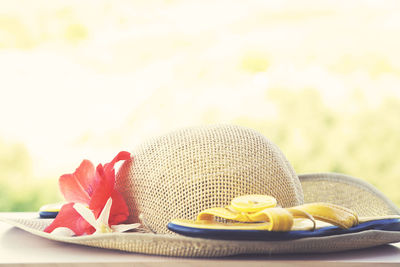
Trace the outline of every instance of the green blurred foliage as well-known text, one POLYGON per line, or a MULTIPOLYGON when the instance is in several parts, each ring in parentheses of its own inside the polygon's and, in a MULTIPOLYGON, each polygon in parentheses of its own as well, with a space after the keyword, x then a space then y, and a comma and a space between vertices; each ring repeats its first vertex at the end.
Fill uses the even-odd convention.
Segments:
MULTIPOLYGON (((398 149, 400 145, 400 124, 398 120, 400 116, 400 100, 395 98, 388 98, 379 105, 373 108, 367 105, 362 93, 355 94, 349 104, 349 110, 343 110, 327 107, 317 90, 309 89, 295 91, 280 89, 272 89, 267 91, 265 103, 276 111, 274 119, 256 119, 249 117, 242 117, 235 119, 233 123, 257 129, 280 147, 293 165, 297 173, 322 172, 339 172, 361 178, 371 183, 386 194, 393 201, 400 206, 400 196, 397 191, 400 186, 398 156, 398 149)), ((57 179, 32 179, 32 168, 29 155, 24 147, 19 144, 0 143, 0 211, 25 211, 36 210, 43 204, 61 200, 57 184, 57 179)), ((217 114, 219 110, 213 110, 204 113, 206 118, 217 114)))
POLYGON ((294 167, 297 173, 322 172, 334 172, 343 173, 361 178, 369 182, 385 193, 390 199, 400 206, 400 196, 398 192, 400 185, 399 173, 400 169, 398 150, 400 146, 400 100, 396 98, 388 98, 379 105, 373 108, 367 106, 364 98, 361 92, 353 97, 348 110, 332 109, 327 107, 316 90, 307 89, 296 92, 286 90, 276 89, 268 91, 267 100, 276 110, 276 118, 267 121, 245 117, 235 119, 236 123, 257 129, 280 147, 294 167))
POLYGON ((78 42, 86 39, 88 35, 88 31, 84 25, 78 24, 70 24, 65 31, 65 39, 73 43, 77 43, 78 42))
POLYGON ((269 65, 269 62, 268 57, 265 53, 258 51, 253 51, 246 52, 242 59, 241 66, 244 70, 253 73, 261 72, 266 71, 269 65))
POLYGON ((8 144, 0 141, 0 211, 33 211, 38 210, 39 207, 45 203, 60 201, 56 179, 33 179, 31 160, 26 148, 20 144, 8 144))
POLYGON ((4 37, 0 39, 0 49, 6 48, 10 48, 27 49, 34 47, 34 42, 28 28, 21 22, 19 18, 11 16, 7 16, 0 14, 0 31, 4 37))

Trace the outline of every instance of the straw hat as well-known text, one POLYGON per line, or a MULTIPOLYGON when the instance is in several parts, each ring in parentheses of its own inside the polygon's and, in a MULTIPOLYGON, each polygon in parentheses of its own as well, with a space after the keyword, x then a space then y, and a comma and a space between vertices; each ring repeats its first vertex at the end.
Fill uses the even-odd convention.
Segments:
POLYGON ((370 185, 358 179, 340 174, 324 173, 297 175, 291 165, 278 147, 256 131, 238 126, 219 125, 184 129, 149 140, 132 152, 133 160, 127 161, 121 166, 116 179, 116 187, 126 200, 130 213, 129 222, 142 222, 147 231, 127 233, 118 233, 72 237, 55 236, 42 231, 52 220, 36 219, 18 219, 0 218, 2 220, 34 234, 50 239, 69 243, 148 254, 191 257, 214 257, 243 254, 312 253, 330 252, 363 248, 396 242, 400 242, 400 220, 396 218, 400 211, 392 202, 370 185), (276 241, 221 240, 187 237, 175 234, 168 230, 166 226, 173 218, 194 219, 198 213, 207 208, 227 206, 234 197, 247 194, 261 194, 274 196, 281 207, 290 207, 313 202, 327 202, 340 205, 354 210, 360 216, 386 216, 397 219, 395 226, 389 229, 380 227, 325 236, 276 241))

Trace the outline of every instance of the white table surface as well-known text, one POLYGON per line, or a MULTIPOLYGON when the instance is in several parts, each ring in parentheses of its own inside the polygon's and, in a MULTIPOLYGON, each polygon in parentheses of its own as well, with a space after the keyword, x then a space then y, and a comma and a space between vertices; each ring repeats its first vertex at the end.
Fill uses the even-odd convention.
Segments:
MULTIPOLYGON (((0 222, 0 265, 25 266, 111 266, 161 266, 205 266, 209 267, 216 266, 285 266, 289 265, 308 266, 322 265, 327 266, 347 265, 348 266, 364 266, 367 264, 385 263, 400 266, 400 243, 367 249, 339 253, 319 254, 287 255, 265 256, 266 257, 254 256, 240 256, 212 259, 196 259, 178 258, 157 256, 138 254, 83 246, 63 243, 45 239, 31 234, 2 222, 0 222)), ((5 216, 32 216, 32 213, 0 213, 0 216, 5 216)))

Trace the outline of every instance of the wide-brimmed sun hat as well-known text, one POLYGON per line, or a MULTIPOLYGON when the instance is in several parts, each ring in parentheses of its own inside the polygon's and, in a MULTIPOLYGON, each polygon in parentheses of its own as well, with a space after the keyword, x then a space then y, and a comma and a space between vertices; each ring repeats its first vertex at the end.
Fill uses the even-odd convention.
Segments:
POLYGON ((77 236, 63 236, 50 234, 43 231, 53 219, 0 218, 3 221, 36 235, 49 239, 68 243, 147 254, 189 257, 215 257, 244 254, 316 253, 341 251, 371 247, 400 241, 400 210, 387 198, 375 188, 359 179, 342 174, 322 173, 297 175, 287 159, 278 147, 261 134, 251 129, 238 126, 218 125, 182 129, 163 136, 148 140, 133 151, 131 160, 125 161, 117 173, 115 189, 121 193, 129 209, 128 223, 140 222, 143 226, 138 232, 100 234, 77 236), (199 213, 210 208, 230 206, 231 200, 244 195, 269 195, 275 198, 278 206, 283 209, 302 205, 306 203, 325 202, 340 206, 345 210, 350 209, 358 215, 357 224, 345 231, 333 225, 314 230, 291 232, 273 235, 265 234, 267 230, 232 230, 198 229, 171 224, 174 219, 195 220, 199 213), (189 236, 178 235, 170 230, 184 234, 189 236))

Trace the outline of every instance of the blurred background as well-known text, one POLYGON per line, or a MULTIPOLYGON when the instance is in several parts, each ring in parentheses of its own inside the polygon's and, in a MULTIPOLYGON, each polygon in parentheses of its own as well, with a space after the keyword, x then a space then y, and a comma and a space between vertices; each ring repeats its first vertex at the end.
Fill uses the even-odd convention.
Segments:
POLYGON ((0 211, 32 211, 47 203, 61 200, 57 184, 59 175, 73 172, 85 157, 96 164, 110 161, 120 150, 131 150, 144 139, 162 134, 181 127, 219 123, 232 123, 256 129, 280 146, 298 173, 326 171, 346 173, 370 182, 400 206, 400 167, 399 160, 400 136, 400 3, 396 1, 272 1, 263 0, 237 1, 152 0, 146 1, 100 0, 92 1, 0 0, 0 211))

